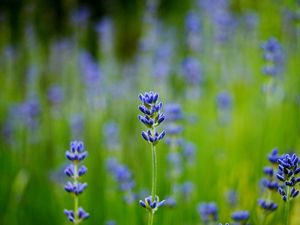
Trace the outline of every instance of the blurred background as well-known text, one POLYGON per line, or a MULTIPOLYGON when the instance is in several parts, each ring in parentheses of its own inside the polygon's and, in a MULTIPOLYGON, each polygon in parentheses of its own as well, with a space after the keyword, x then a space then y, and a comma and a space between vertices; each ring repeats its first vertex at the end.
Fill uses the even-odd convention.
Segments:
MULTIPOLYGON (((64 191, 64 185, 68 180, 63 171, 68 164, 65 154, 71 140, 82 140, 89 155, 84 163, 89 171, 82 179, 90 185, 80 197, 80 204, 91 216, 83 224, 113 225, 127 225, 146 224, 147 214, 137 202, 149 194, 151 183, 151 148, 141 137, 140 132, 145 129, 138 119, 139 93, 152 90, 158 92, 163 103, 166 119, 161 128, 167 130, 166 139, 158 145, 158 192, 161 199, 167 199, 167 203, 156 215, 154 224, 166 224, 198 225, 207 224, 199 209, 201 203, 214 202, 218 209, 218 217, 211 224, 231 222, 231 213, 237 210, 249 210, 251 224, 262 224, 264 213, 256 202, 267 195, 260 181, 263 176, 263 167, 270 164, 267 157, 273 148, 278 148, 279 154, 290 153, 299 153, 300 141, 300 67, 300 2, 295 0, 188 0, 143 0, 80 1, 64 0, 41 1, 29 0, 0 0, 0 225, 55 224, 68 224, 62 209, 71 209, 73 205, 72 197, 64 191)), ((267 217, 265 224, 283 224, 283 203, 278 193, 273 193, 272 198, 278 205, 278 209, 267 217)), ((291 225, 300 224, 299 199, 294 199, 291 209, 291 225)))

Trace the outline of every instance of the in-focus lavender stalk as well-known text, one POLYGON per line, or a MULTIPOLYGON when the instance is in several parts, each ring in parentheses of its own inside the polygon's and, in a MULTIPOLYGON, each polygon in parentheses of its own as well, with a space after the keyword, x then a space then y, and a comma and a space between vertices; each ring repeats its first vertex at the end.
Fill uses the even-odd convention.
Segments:
POLYGON ((84 150, 84 146, 83 142, 77 141, 72 141, 70 145, 70 150, 66 151, 66 158, 72 162, 64 171, 65 174, 73 180, 68 182, 64 187, 65 190, 73 196, 74 200, 74 210, 69 210, 65 209, 64 212, 67 217, 69 221, 75 224, 79 224, 81 222, 85 219, 89 217, 89 213, 85 212, 83 208, 79 206, 79 202, 78 195, 82 193, 87 187, 87 183, 83 183, 79 182, 80 177, 84 175, 87 171, 87 169, 84 165, 80 165, 80 162, 86 158, 87 154, 84 150))
POLYGON ((144 94, 140 94, 139 97, 143 104, 139 106, 139 110, 144 114, 138 116, 139 120, 149 129, 142 132, 142 136, 147 142, 151 144, 152 154, 152 181, 151 196, 146 197, 144 201, 140 199, 140 205, 148 210, 149 214, 148 225, 153 225, 154 213, 164 204, 164 200, 160 201, 158 196, 156 195, 157 175, 157 163, 156 150, 156 146, 164 137, 166 133, 165 131, 158 133, 156 129, 165 119, 165 116, 161 112, 162 107, 162 103, 157 101, 159 96, 158 93, 152 92, 145 92, 144 94))

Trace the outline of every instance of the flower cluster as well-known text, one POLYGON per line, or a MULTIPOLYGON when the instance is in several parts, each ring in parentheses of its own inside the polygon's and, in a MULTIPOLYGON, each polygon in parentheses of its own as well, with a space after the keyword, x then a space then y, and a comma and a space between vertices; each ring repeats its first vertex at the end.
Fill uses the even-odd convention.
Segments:
POLYGON ((187 44, 190 50, 193 51, 200 51, 201 47, 202 35, 202 26, 199 15, 197 15, 197 13, 193 11, 189 11, 187 15, 185 20, 186 38, 187 44))
POLYGON ((278 188, 279 188, 279 184, 276 179, 274 170, 278 163, 279 162, 277 162, 280 157, 278 155, 278 149, 276 148, 272 150, 272 151, 268 156, 268 158, 272 165, 272 167, 266 166, 268 167, 264 167, 263 171, 266 177, 262 178, 261 181, 261 185, 263 189, 263 191, 267 192, 268 199, 267 197, 266 201, 265 199, 259 199, 258 201, 258 205, 263 209, 265 213, 269 213, 275 211, 278 207, 276 203, 272 202, 270 198, 272 192, 277 192, 278 188))
POLYGON ((262 44, 261 48, 264 50, 264 58, 267 62, 267 65, 263 67, 263 72, 264 74, 273 76, 277 75, 282 71, 283 63, 283 52, 281 47, 278 41, 274 38, 271 38, 266 41, 266 42, 262 44))
POLYGON ((258 203, 261 207, 263 209, 267 212, 272 212, 276 210, 278 206, 277 205, 276 203, 269 201, 267 201, 263 199, 259 199, 258 202, 258 203))
POLYGON ((82 193, 86 188, 87 187, 87 183, 81 183, 79 182, 79 178, 84 175, 87 171, 87 168, 83 165, 80 166, 79 163, 85 159, 87 155, 87 151, 84 151, 84 146, 83 142, 77 141, 73 141, 70 145, 70 150, 66 151, 66 158, 72 162, 72 164, 68 165, 64 172, 67 176, 73 179, 73 181, 68 181, 64 188, 67 192, 72 194, 74 197, 75 206, 74 210, 64 210, 65 215, 68 217, 69 221, 75 223, 73 224, 77 224, 79 223, 83 220, 89 217, 89 214, 81 207, 78 208, 78 195, 82 193))
POLYGON ((125 202, 130 203, 135 199, 135 197, 132 191, 135 186, 135 181, 134 181, 132 173, 127 166, 121 164, 114 158, 108 158, 106 162, 106 165, 108 170, 112 175, 117 182, 119 186, 119 188, 124 194, 124 198, 125 202))
POLYGON ((218 219, 218 209, 215 203, 213 202, 209 202, 211 203, 202 203, 198 205, 197 209, 199 214, 200 214, 201 218, 206 225, 209 222, 216 222, 218 219))
MULTIPOLYGON (((178 124, 179 121, 183 119, 183 115, 182 110, 180 104, 174 103, 168 103, 170 104, 166 104, 165 109, 167 126, 166 124, 166 131, 167 131, 169 136, 170 136, 170 134, 172 139, 174 135, 175 136, 181 133, 182 129, 182 126, 178 124)), ((168 137, 167 142, 168 144, 170 141, 168 137)))
POLYGON ((142 137, 147 141, 155 145, 161 140, 163 139, 166 133, 165 131, 164 131, 159 134, 155 129, 158 126, 165 120, 165 116, 161 113, 162 106, 162 102, 158 102, 158 97, 160 96, 156 93, 152 92, 146 92, 144 95, 142 94, 139 95, 140 100, 142 101, 142 105, 139 106, 139 110, 143 113, 143 115, 139 115, 139 120, 148 128, 150 128, 146 131, 142 131, 142 137))
POLYGON ((159 141, 163 139, 166 133, 165 131, 161 132, 160 134, 156 131, 156 127, 160 125, 165 119, 165 117, 161 111, 162 107, 162 103, 157 101, 159 96, 157 93, 151 91, 139 95, 140 100, 142 101, 142 105, 139 106, 139 110, 144 114, 138 117, 141 122, 149 128, 146 132, 144 131, 142 132, 142 136, 147 142, 151 144, 152 156, 152 180, 151 195, 145 198, 145 200, 139 200, 140 205, 148 210, 149 214, 149 224, 153 224, 154 213, 163 205, 165 201, 159 201, 159 197, 156 195, 157 177, 157 165, 156 146, 159 142, 159 141))
POLYGON ((139 202, 142 207, 147 209, 150 213, 154 214, 158 209, 159 208, 164 205, 165 201, 166 200, 159 201, 159 197, 157 196, 156 195, 153 201, 152 198, 153 200, 152 196, 147 196, 149 197, 146 197, 144 201, 142 200, 139 201, 139 202))
POLYGON ((299 181, 300 183, 300 177, 296 177, 300 172, 300 167, 298 167, 298 164, 299 158, 294 154, 291 155, 287 154, 277 160, 279 164, 278 167, 278 173, 277 171, 276 177, 282 182, 282 186, 279 187, 278 190, 284 201, 288 201, 291 199, 289 198, 294 198, 299 194, 299 190, 296 189, 295 186, 299 181))
POLYGON ((249 212, 245 210, 237 210, 239 211, 235 211, 231 216, 231 217, 236 223, 234 224, 241 225, 246 225, 247 223, 248 218, 249 220, 249 212))
POLYGON ((182 72, 186 80, 187 84, 191 85, 192 86, 199 84, 202 82, 202 69, 199 61, 195 58, 191 57, 188 57, 184 59, 182 63, 182 72))
POLYGON ((219 92, 216 98, 217 111, 218 115, 218 120, 219 120, 221 124, 227 124, 231 119, 231 114, 232 109, 233 101, 232 97, 230 93, 226 91, 221 91, 223 92, 219 92))

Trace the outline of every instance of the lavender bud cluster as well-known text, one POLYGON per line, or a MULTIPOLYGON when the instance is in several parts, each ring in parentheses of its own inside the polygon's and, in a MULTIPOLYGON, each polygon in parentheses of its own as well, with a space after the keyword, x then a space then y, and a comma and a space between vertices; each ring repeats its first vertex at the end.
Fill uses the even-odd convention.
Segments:
POLYGON ((278 172, 275 174, 278 179, 282 184, 278 189, 278 191, 282 197, 283 201, 288 201, 298 196, 299 192, 295 187, 296 184, 300 182, 300 177, 296 176, 300 173, 300 167, 298 167, 299 158, 294 154, 291 155, 287 154, 277 160, 279 164, 278 167, 278 172))
POLYGON ((117 182, 119 186, 119 190, 123 192, 124 194, 124 199, 126 203, 132 203, 135 199, 135 197, 133 193, 133 189, 136 185, 134 180, 133 177, 132 173, 127 166, 121 164, 114 158, 108 158, 106 162, 107 169, 111 174, 116 182, 117 182))
POLYGON ((154 129, 158 126, 165 120, 165 116, 161 112, 162 107, 162 103, 157 101, 159 96, 158 94, 151 91, 149 92, 145 92, 144 95, 142 94, 139 95, 140 100, 142 101, 142 105, 139 106, 139 110, 144 114, 138 116, 139 120, 148 128, 150 128, 146 131, 142 131, 142 136, 146 141, 155 145, 161 140, 163 139, 166 133, 164 130, 160 133, 159 133, 154 129))
MULTIPOLYGON (((279 188, 279 184, 276 179, 274 169, 273 167, 276 167, 278 163, 277 162, 280 156, 278 156, 278 149, 276 148, 272 150, 272 151, 268 156, 269 161, 272 165, 272 167, 266 166, 268 167, 264 167, 263 171, 266 177, 265 177, 261 179, 261 184, 264 192, 265 191, 270 193, 273 192, 277 192, 278 188, 279 188)), ((270 213, 276 210, 278 206, 277 205, 276 203, 272 202, 270 198, 270 194, 268 194, 268 199, 259 199, 258 201, 258 205, 263 209, 265 213, 270 213)))
POLYGON ((142 207, 146 209, 151 213, 153 214, 154 212, 158 210, 158 208, 159 208, 164 205, 165 201, 165 200, 160 201, 158 196, 155 196, 154 200, 151 199, 153 199, 152 196, 149 196, 144 199, 146 200, 140 200, 139 203, 142 207))
POLYGON ((68 193, 72 194, 74 198, 75 204, 74 210, 69 210, 65 209, 64 212, 67 217, 69 221, 75 224, 79 224, 83 220, 89 217, 89 213, 85 212, 83 208, 81 207, 78 208, 78 195, 82 193, 87 187, 87 183, 80 183, 79 180, 87 171, 87 168, 83 165, 79 165, 81 161, 85 159, 88 153, 84 150, 84 146, 83 142, 77 141, 72 141, 70 145, 70 150, 66 151, 66 158, 72 162, 72 164, 68 165, 64 171, 64 172, 68 177, 72 178, 72 181, 68 181, 64 188, 68 193))
POLYGON ((238 225, 246 225, 250 215, 248 211, 244 210, 237 210, 239 211, 235 211, 231 216, 231 218, 236 222, 233 224, 238 225))
POLYGON ((265 59, 267 63, 263 68, 262 70, 264 74, 268 75, 273 76, 277 75, 282 72, 283 68, 283 52, 281 46, 278 41, 274 38, 270 38, 264 43, 263 43, 261 47, 264 51, 264 59, 265 59))
POLYGON ((215 203, 213 202, 209 202, 211 203, 202 203, 198 205, 197 210, 202 220, 205 224, 208 224, 210 222, 216 222, 218 219, 218 209, 215 203))

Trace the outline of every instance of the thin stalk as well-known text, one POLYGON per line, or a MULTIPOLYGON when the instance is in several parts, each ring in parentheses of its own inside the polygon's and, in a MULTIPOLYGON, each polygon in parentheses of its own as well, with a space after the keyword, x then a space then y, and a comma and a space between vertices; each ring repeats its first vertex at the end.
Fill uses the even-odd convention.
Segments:
MULTIPOLYGON (((154 144, 151 144, 152 156, 152 184, 151 191, 152 201, 156 200, 155 199, 156 193, 157 173, 157 163, 156 148, 154 144)), ((149 211, 148 224, 148 225, 152 225, 153 224, 154 216, 154 211, 149 211)), ((152 128, 152 132, 154 136, 155 133, 155 128, 152 128)))
POLYGON ((289 191, 290 189, 291 188, 287 187, 287 200, 285 206, 285 225, 288 225, 289 223, 289 215, 290 201, 289 197, 290 195, 289 191))
POLYGON ((157 175, 157 164, 156 149, 155 145, 152 144, 152 189, 151 193, 152 197, 152 201, 154 201, 156 195, 156 191, 157 175))
POLYGON ((290 204, 290 202, 291 201, 287 200, 285 208, 285 225, 288 225, 289 223, 289 210, 290 206, 289 208, 290 204))
MULTIPOLYGON (((74 224, 79 224, 78 214, 79 200, 77 195, 75 193, 74 196, 74 224)), ((78 165, 76 161, 74 164, 74 183, 76 186, 78 182, 77 178, 78 180, 78 165)))
POLYGON ((153 223, 154 213, 150 212, 149 211, 148 224, 149 225, 153 225, 153 223))
POLYGON ((265 225, 266 223, 267 218, 268 214, 267 213, 263 213, 262 225, 265 225))

